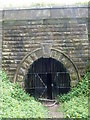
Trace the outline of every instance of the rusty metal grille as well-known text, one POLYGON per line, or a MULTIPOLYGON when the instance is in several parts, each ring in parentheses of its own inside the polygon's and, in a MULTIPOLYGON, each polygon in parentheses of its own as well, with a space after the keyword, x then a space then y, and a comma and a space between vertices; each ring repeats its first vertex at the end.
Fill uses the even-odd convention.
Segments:
POLYGON ((46 59, 44 58, 40 61, 38 61, 34 63, 33 64, 28 71, 25 78, 25 89, 29 94, 30 92, 30 95, 35 97, 36 98, 42 98, 53 99, 57 97, 57 95, 63 94, 67 93, 70 89, 70 78, 69 74, 66 70, 64 66, 64 65, 60 64, 62 63, 56 64, 54 60, 48 58, 46 59), (44 65, 41 68, 40 66, 39 68, 40 64, 44 65), (43 59, 45 59, 45 62, 43 62, 43 59), (54 67, 51 66, 53 65, 54 67), (55 68, 54 70, 52 69, 55 68), (56 69, 59 68, 61 69, 56 69), (48 64, 45 64, 46 63, 48 64))

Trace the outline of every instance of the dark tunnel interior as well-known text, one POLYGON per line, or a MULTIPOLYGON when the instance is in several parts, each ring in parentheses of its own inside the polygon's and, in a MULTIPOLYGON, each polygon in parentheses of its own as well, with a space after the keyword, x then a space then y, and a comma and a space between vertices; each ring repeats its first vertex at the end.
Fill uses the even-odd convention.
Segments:
POLYGON ((70 90, 70 76, 68 71, 63 64, 59 61, 53 58, 42 58, 44 57, 40 58, 33 62, 33 63, 28 70, 26 75, 25 76, 25 81, 24 79, 25 84, 25 88, 26 92, 28 92, 30 95, 35 97, 36 98, 41 98, 54 99, 58 96, 57 95, 68 93, 70 90))

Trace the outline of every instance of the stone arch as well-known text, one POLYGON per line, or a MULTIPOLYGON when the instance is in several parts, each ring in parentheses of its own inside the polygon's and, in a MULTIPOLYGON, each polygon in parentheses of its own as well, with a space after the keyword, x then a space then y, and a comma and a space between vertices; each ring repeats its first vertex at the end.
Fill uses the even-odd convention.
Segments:
POLYGON ((17 82, 18 82, 18 84, 22 87, 24 87, 24 77, 28 69, 32 63, 36 60, 41 57, 46 57, 46 58, 50 57, 55 59, 61 62, 66 67, 69 72, 71 81, 71 85, 72 87, 76 85, 77 85, 78 81, 80 80, 80 76, 78 70, 76 66, 70 57, 62 51, 57 49, 53 48, 50 49, 50 54, 46 54, 44 55, 42 48, 39 48, 37 49, 32 52, 26 54, 21 61, 16 70, 16 72, 14 78, 14 83, 17 82))

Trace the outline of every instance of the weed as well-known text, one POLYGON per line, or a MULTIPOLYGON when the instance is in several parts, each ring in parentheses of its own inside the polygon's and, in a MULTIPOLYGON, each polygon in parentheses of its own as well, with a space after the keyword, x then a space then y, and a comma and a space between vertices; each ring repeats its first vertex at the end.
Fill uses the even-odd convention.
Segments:
POLYGON ((31 97, 27 94, 25 93, 23 89, 19 88, 19 86, 17 84, 11 83, 8 79, 7 75, 3 72, 1 74, 0 72, 0 76, 2 76, 2 90, 3 92, 1 100, 2 100, 2 112, 0 112, 3 119, 4 118, 43 118, 47 116, 47 111, 41 104, 41 103, 35 101, 33 97, 31 97))
POLYGON ((62 111, 63 111, 66 118, 88 118, 88 96, 90 92, 89 88, 88 87, 88 81, 89 83, 88 79, 90 75, 90 73, 88 72, 87 72, 84 77, 82 81, 80 81, 76 87, 72 88, 72 89, 68 94, 61 96, 58 97, 58 100, 62 103, 61 106, 62 111))

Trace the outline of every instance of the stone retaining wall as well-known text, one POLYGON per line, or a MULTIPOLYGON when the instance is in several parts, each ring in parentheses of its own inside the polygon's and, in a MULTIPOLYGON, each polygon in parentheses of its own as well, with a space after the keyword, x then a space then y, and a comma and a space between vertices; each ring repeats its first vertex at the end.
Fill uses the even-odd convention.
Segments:
POLYGON ((1 71, 2 61, 2 11, 0 11, 0 69, 1 71))
MULTIPOLYGON (((47 44, 52 48, 63 51, 66 55, 72 59, 75 64, 76 65, 81 76, 84 74, 88 59, 88 43, 89 45, 88 38, 88 8, 86 7, 70 7, 66 8, 54 8, 36 9, 32 9, 26 10, 28 9, 18 10, 4 10, 3 13, 3 28, 2 55, 2 67, 8 74, 11 80, 13 81, 17 66, 18 66, 20 62, 26 54, 35 50, 39 48, 42 48, 43 44, 47 44)), ((64 57, 59 60, 67 64, 66 66, 69 65, 69 62, 64 60, 64 57)), ((40 52, 41 56, 43 56, 43 52, 40 52)), ((58 58, 58 54, 54 57, 58 58)), ((35 53, 35 55, 38 60, 38 57, 35 53)), ((75 77, 71 78, 74 79, 74 78, 75 77)))

